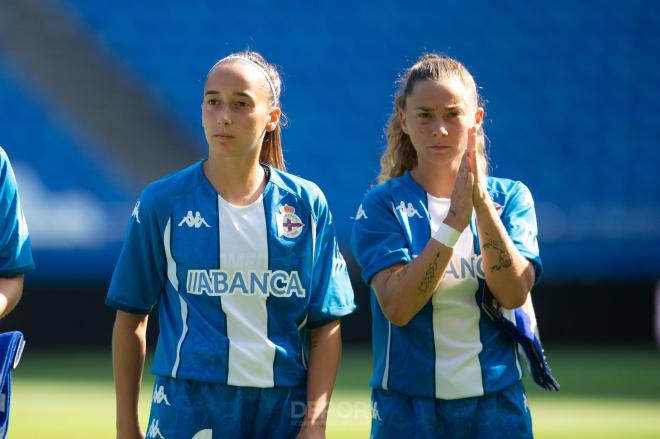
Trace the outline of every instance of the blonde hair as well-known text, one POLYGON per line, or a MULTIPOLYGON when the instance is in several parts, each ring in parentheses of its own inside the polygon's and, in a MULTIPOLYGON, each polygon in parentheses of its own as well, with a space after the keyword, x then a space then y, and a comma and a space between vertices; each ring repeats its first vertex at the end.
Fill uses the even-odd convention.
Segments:
MULTIPOLYGON (((282 87, 282 82, 277 68, 273 65, 267 62, 263 56, 256 51, 246 51, 233 53, 218 61, 209 71, 209 73, 218 65, 227 62, 231 62, 242 59, 252 64, 266 75, 265 79, 267 84, 267 89, 271 97, 271 106, 276 108, 279 104, 282 87)), ((280 117, 280 122, 273 131, 267 131, 264 137, 260 153, 259 161, 282 171, 286 170, 281 141, 281 125, 286 124, 286 116, 282 113, 280 117)))
MULTIPOLYGON (((472 76, 462 63, 452 58, 432 53, 424 55, 397 80, 399 90, 394 100, 393 114, 389 118, 386 130, 387 146, 380 159, 381 170, 377 181, 381 183, 400 176, 416 167, 418 163, 417 155, 410 138, 403 130, 399 114, 406 109, 406 100, 412 93, 414 87, 419 81, 430 80, 436 81, 456 77, 460 79, 467 88, 473 91, 474 102, 479 107, 484 105, 478 94, 476 84, 472 76)), ((482 158, 480 162, 483 173, 487 172, 487 158, 485 150, 485 134, 482 126, 477 135, 477 150, 482 158)))

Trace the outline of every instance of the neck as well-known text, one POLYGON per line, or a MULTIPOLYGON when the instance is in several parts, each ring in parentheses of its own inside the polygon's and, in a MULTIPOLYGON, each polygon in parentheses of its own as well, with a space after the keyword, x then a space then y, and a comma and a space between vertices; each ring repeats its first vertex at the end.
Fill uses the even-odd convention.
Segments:
POLYGON ((222 156, 216 153, 210 152, 209 158, 204 164, 204 173, 218 194, 229 203, 237 205, 249 205, 259 198, 265 187, 266 183, 265 172, 258 160, 258 155, 251 157, 239 156, 241 157, 230 157, 222 156))
POLYGON ((423 187, 426 192, 435 197, 442 198, 450 198, 454 188, 460 162, 461 156, 443 165, 439 165, 426 162, 419 162, 416 168, 411 171, 412 177, 423 187))

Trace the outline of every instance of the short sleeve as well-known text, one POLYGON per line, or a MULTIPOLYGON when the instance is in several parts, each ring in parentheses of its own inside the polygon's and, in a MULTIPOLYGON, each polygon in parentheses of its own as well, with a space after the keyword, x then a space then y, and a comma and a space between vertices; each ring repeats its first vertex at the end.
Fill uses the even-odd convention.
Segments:
POLYGON ((373 276, 382 270, 397 264, 405 264, 411 261, 411 254, 402 228, 395 214, 394 206, 379 192, 371 191, 365 197, 355 217, 352 235, 352 252, 362 269, 362 277, 365 283, 369 285, 373 276))
POLYGON ((0 277, 14 277, 34 269, 34 265, 28 228, 21 204, 12 167, 4 151, 0 147, 0 277))
POLYGON ((166 273, 166 259, 161 231, 156 210, 153 201, 145 191, 140 198, 133 211, 120 255, 113 274, 106 300, 106 304, 113 308, 136 314, 148 314, 158 301, 164 284, 166 273))
POLYGON ((331 215, 323 196, 319 201, 319 211, 316 218, 314 231, 315 235, 313 270, 312 275, 312 288, 308 324, 309 328, 315 328, 352 313, 356 308, 354 300, 354 294, 348 273, 346 263, 341 253, 337 242, 331 215))
POLYGON ((508 201, 507 202, 501 217, 503 223, 509 235, 519 252, 533 264, 535 271, 535 277, 537 283, 540 278, 542 273, 542 263, 540 258, 537 237, 537 223, 533 199, 530 191, 523 183, 517 182, 508 201))

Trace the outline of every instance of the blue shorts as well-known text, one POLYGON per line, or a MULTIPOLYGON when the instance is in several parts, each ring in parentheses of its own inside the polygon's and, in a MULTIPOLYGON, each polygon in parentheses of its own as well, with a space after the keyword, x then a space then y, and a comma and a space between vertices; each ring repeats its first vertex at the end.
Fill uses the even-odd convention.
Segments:
POLYGON ((383 439, 412 437, 419 438, 533 438, 531 419, 524 388, 521 381, 499 392, 478 397, 446 400, 432 398, 410 397, 397 392, 372 389, 372 415, 371 438, 383 439))
POLYGON ((150 416, 146 431, 146 438, 209 439, 234 437, 239 438, 295 438, 304 418, 306 402, 306 388, 264 388, 240 387, 157 376, 154 386, 150 416))

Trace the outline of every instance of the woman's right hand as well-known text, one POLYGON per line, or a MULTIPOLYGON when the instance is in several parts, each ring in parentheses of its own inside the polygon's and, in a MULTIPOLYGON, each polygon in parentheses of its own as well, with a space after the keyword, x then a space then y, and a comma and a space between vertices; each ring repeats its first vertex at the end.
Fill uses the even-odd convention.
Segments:
POLYGON ((141 431, 139 425, 135 425, 130 427, 125 428, 117 429, 116 439, 145 439, 145 433, 141 431))
POLYGON ((443 222, 461 233, 466 228, 470 221, 473 208, 473 196, 474 174, 469 170, 468 157, 468 149, 466 148, 463 154, 451 198, 449 211, 443 222))

